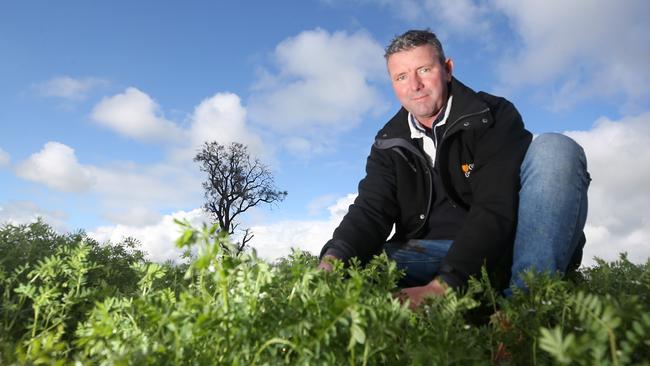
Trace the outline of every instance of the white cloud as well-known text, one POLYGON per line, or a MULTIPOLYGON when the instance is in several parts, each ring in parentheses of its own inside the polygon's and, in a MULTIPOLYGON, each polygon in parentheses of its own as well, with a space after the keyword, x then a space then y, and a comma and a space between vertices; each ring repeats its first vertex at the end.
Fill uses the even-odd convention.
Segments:
MULTIPOLYGON (((282 221, 268 225, 258 225, 250 228, 254 236, 248 246, 254 248, 261 258, 270 261, 286 256, 291 252, 291 248, 297 248, 317 255, 326 241, 330 239, 333 231, 347 212, 349 206, 355 198, 357 194, 350 194, 341 198, 328 208, 330 216, 327 220, 297 221, 282 221)), ((212 219, 201 209, 195 209, 190 211, 179 211, 169 215, 165 215, 158 221, 145 225, 123 224, 99 227, 88 232, 89 236, 101 242, 109 241, 118 242, 127 237, 132 237, 140 241, 143 249, 151 260, 160 262, 168 260, 178 261, 182 253, 174 244, 180 233, 178 226, 173 222, 174 218, 182 220, 187 219, 193 226, 198 227, 204 223, 210 223, 212 219)))
POLYGON ((247 145, 250 153, 255 156, 269 155, 270 148, 265 146, 261 138, 248 124, 246 108, 242 107, 240 97, 232 93, 218 93, 200 102, 195 108, 189 119, 189 127, 181 128, 175 123, 160 116, 160 107, 150 96, 136 88, 130 87, 123 93, 104 99, 94 107, 92 114, 93 120, 108 127, 121 134, 142 141, 157 141, 166 142, 174 164, 187 164, 196 154, 201 145, 208 141, 216 141, 223 144, 228 144, 236 141, 247 145))
POLYGON ((89 190, 95 182, 95 178, 89 170, 78 162, 73 149, 59 142, 47 142, 41 151, 33 154, 26 161, 20 162, 16 168, 16 173, 19 177, 36 182, 44 184, 49 187, 60 191, 69 192, 84 192, 89 190))
POLYGON ((575 131, 566 133, 584 147, 588 162, 588 169, 592 177, 592 181, 589 191, 589 210, 586 228, 587 244, 585 248, 585 259, 582 263, 592 263, 591 258, 595 255, 607 260, 615 260, 620 252, 627 251, 631 260, 644 263, 650 256, 650 216, 648 209, 650 205, 650 172, 647 168, 647 163, 650 159, 650 112, 635 116, 624 118, 619 121, 602 118, 598 120, 591 131, 575 131))
POLYGON ((108 212, 105 216, 115 222, 121 223, 140 224, 150 222, 153 217, 146 213, 155 210, 165 210, 196 204, 202 193, 201 183, 198 177, 198 171, 191 163, 179 164, 162 163, 149 165, 143 165, 132 163, 120 164, 107 167, 88 167, 96 178, 96 184, 92 191, 101 197, 102 208, 108 212))
POLYGON ((33 202, 22 200, 16 200, 0 204, 0 225, 11 224, 16 225, 33 223, 40 217, 53 228, 60 232, 65 232, 67 228, 65 223, 68 217, 63 211, 43 209, 33 202))
POLYGON ((4 167, 9 166, 11 160, 10 156, 6 151, 1 148, 0 149, 0 167, 4 167))
POLYGON ((312 152, 318 148, 320 148, 319 144, 314 146, 309 139, 297 136, 289 136, 283 140, 282 146, 288 151, 297 156, 304 155, 308 155, 312 152))
POLYGON ((104 217, 116 223, 135 225, 147 224, 158 220, 159 216, 154 212, 191 205, 197 205, 202 193, 201 182, 198 176, 198 169, 186 162, 182 164, 163 163, 148 165, 129 163, 114 164, 107 167, 99 167, 92 165, 83 165, 79 163, 72 148, 57 142, 47 142, 41 151, 33 154, 26 160, 17 164, 15 170, 18 177, 43 184, 50 188, 63 192, 99 194, 100 209, 104 211, 104 217))
MULTIPOLYGON (((388 9, 393 15, 410 24, 412 28, 429 28, 441 38, 446 38, 450 35, 454 37, 477 37, 485 42, 492 40, 494 14, 490 14, 494 9, 492 2, 469 0, 446 1, 442 0, 352 0, 357 3, 373 5, 388 9)), ((324 3, 335 5, 336 0, 328 0, 324 3)))
POLYGON ((251 227, 251 231, 254 235, 253 239, 250 241, 249 246, 256 249, 259 256, 264 259, 272 261, 290 254, 292 248, 297 248, 318 255, 322 247, 331 237, 334 230, 339 224, 345 214, 347 213, 349 205, 355 200, 357 194, 349 194, 337 200, 332 206, 328 207, 330 215, 329 219, 325 220, 302 220, 282 221, 268 225, 260 225, 251 227))
POLYGON ((197 209, 189 211, 180 211, 170 215, 166 215, 158 222, 154 224, 145 226, 124 225, 108 226, 99 227, 94 230, 88 232, 89 236, 101 242, 111 241, 112 242, 119 242, 127 237, 132 237, 140 241, 142 250, 146 252, 149 259, 158 262, 163 262, 168 260, 177 261, 181 258, 182 251, 175 246, 175 242, 181 232, 177 224, 174 223, 174 219, 184 220, 188 220, 193 226, 198 227, 203 223, 209 221, 201 209, 197 209))
MULTIPOLYGON (((374 82, 383 80, 386 71, 382 56, 384 50, 371 36, 363 32, 348 34, 344 32, 329 33, 321 28, 310 31, 305 31, 294 37, 286 39, 277 46, 274 53, 274 59, 278 70, 274 75, 267 71, 262 73, 250 99, 249 107, 253 120, 279 133, 292 136, 296 135, 316 141, 324 134, 334 134, 352 128, 358 124, 364 114, 383 112, 385 104, 374 82)), ((297 147, 304 147, 304 143, 300 143, 297 147)))
POLYGON ((248 125, 246 109, 241 104, 241 100, 236 94, 228 93, 219 93, 203 100, 195 109, 191 117, 191 125, 189 129, 190 141, 189 145, 181 149, 181 155, 188 159, 193 158, 202 144, 211 141, 216 141, 222 144, 228 144, 232 142, 240 142, 247 146, 252 155, 259 156, 268 151, 258 134, 248 125))
POLYGON ((387 8, 398 17, 424 27, 431 26, 441 39, 478 41, 477 55, 489 51, 484 57, 497 62, 498 86, 502 94, 513 94, 515 90, 528 86, 544 86, 536 93, 551 109, 562 110, 584 100, 623 97, 620 109, 628 113, 638 113, 646 108, 650 90, 650 48, 642 46, 650 43, 650 3, 644 0, 632 0, 621 2, 598 0, 563 1, 559 0, 493 0, 489 1, 467 0, 450 1, 440 0, 355 0, 359 2, 387 8))
POLYGON ((487 6, 482 3, 478 3, 471 0, 462 0, 450 2, 439 0, 430 0, 425 2, 427 8, 431 11, 438 10, 440 13, 440 17, 446 20, 448 24, 452 25, 454 29, 470 29, 474 27, 481 31, 485 29, 485 20, 481 20, 487 17, 487 6))
POLYGON ((513 50, 515 55, 501 65, 501 79, 503 84, 510 87, 554 83, 560 85, 553 101, 557 108, 591 97, 607 97, 622 94, 632 103, 645 100, 650 93, 650 48, 641 46, 650 43, 650 3, 643 0, 616 2, 606 0, 574 1, 570 2, 538 0, 521 1, 509 0, 497 0, 494 5, 508 17, 511 25, 520 37, 523 47, 513 50))
POLYGON ((321 2, 327 5, 334 6, 341 4, 346 5, 352 3, 375 5, 381 7, 388 7, 392 13, 396 15, 397 17, 408 21, 412 23, 424 17, 422 13, 422 0, 343 0, 321 0, 321 2))
POLYGON ((180 141, 183 136, 183 131, 172 122, 159 115, 160 109, 157 103, 148 95, 133 87, 129 87, 123 93, 110 97, 106 97, 94 107, 91 117, 95 121, 125 136, 141 141, 180 141))
POLYGON ((155 211, 146 207, 139 206, 135 207, 128 207, 125 209, 119 209, 107 212, 104 216, 111 222, 123 225, 143 226, 156 223, 161 220, 161 215, 155 211))
POLYGON ((493 27, 492 22, 493 20, 489 13, 492 11, 490 4, 485 2, 478 2, 471 0, 458 0, 454 1, 436 0, 423 0, 422 5, 424 11, 416 13, 418 21, 422 21, 427 24, 431 24, 431 18, 435 19, 436 28, 434 31, 442 38, 446 38, 450 35, 457 38, 459 35, 477 37, 486 42, 490 39, 493 27))
POLYGON ((585 234, 587 238, 587 242, 582 263, 585 266, 592 266, 596 264, 593 257, 597 257, 609 261, 613 261, 618 259, 618 253, 626 252, 630 261, 641 264, 645 263, 650 257, 650 251, 648 247, 650 236, 647 229, 643 228, 638 228, 622 234, 614 234, 606 226, 596 226, 588 223, 585 228, 585 234))
POLYGON ((81 100, 86 99, 91 90, 95 88, 104 86, 109 84, 109 81, 103 79, 90 77, 77 79, 67 76, 59 76, 51 79, 45 82, 35 85, 35 89, 42 95, 50 97, 56 97, 71 100, 81 100))
POLYGON ((329 207, 333 205, 338 201, 339 197, 333 194, 328 194, 326 195, 320 196, 313 199, 308 203, 307 208, 309 215, 317 215, 321 213, 325 209, 329 209, 329 207))
POLYGON ((195 108, 189 119, 189 126, 181 131, 186 138, 168 146, 170 155, 168 160, 144 167, 137 164, 121 164, 106 168, 97 168, 93 170, 98 178, 96 191, 103 196, 111 213, 104 215, 113 222, 132 225, 150 223, 156 218, 150 213, 153 207, 161 208, 161 201, 167 209, 174 207, 196 207, 203 194, 201 183, 203 178, 196 163, 192 160, 204 142, 216 141, 222 144, 237 142, 245 144, 252 157, 265 157, 268 162, 271 150, 266 146, 258 134, 248 125, 246 109, 242 105, 239 97, 232 93, 218 93, 201 101, 195 108))
MULTIPOLYGON (((155 116, 160 108, 148 95, 134 88, 129 88, 123 93, 105 99, 93 109, 93 118, 108 124, 119 132, 138 139, 168 138, 170 134, 177 137, 166 140, 169 157, 157 163, 145 165, 132 162, 116 162, 105 166, 83 165, 79 163, 72 148, 57 142, 49 142, 38 152, 16 166, 15 172, 19 177, 43 184, 53 189, 65 192, 86 193, 98 196, 99 206, 104 218, 114 223, 126 225, 143 225, 157 222, 161 217, 155 212, 167 212, 171 209, 199 206, 203 192, 199 168, 192 160, 202 142, 215 140, 224 144, 234 141, 246 143, 252 156, 268 157, 272 155, 258 135, 247 126, 246 111, 237 95, 229 93, 219 93, 202 101, 194 110, 188 127, 181 129, 171 122, 155 116)), ((9 156, 0 149, 0 165, 9 163, 9 156)))

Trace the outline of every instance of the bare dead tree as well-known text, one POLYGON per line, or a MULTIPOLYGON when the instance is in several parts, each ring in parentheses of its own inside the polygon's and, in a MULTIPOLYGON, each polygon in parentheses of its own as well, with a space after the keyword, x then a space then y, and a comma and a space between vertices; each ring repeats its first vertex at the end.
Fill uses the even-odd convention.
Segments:
MULTIPOLYGON (((208 179, 202 183, 205 193, 206 202, 203 208, 215 218, 221 229, 232 235, 239 226, 238 217, 251 208, 261 203, 272 204, 283 200, 288 192, 276 190, 272 174, 269 168, 256 159, 251 158, 245 145, 234 142, 227 146, 214 142, 205 142, 193 161, 200 163, 200 170, 208 174, 208 179)), ((242 251, 247 243, 253 238, 253 234, 246 228, 242 240, 236 245, 238 253, 242 251)))

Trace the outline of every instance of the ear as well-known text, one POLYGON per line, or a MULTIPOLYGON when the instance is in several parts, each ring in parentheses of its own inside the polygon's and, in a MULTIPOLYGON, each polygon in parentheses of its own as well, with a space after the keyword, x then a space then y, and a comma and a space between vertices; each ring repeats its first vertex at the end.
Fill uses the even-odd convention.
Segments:
POLYGON ((447 82, 450 82, 452 77, 453 69, 453 61, 451 58, 447 58, 444 64, 444 66, 447 76, 447 82))

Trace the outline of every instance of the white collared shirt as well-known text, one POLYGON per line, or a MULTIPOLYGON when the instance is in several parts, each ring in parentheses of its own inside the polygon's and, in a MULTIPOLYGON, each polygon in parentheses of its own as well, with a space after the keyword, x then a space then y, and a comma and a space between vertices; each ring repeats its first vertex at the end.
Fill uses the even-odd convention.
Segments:
MULTIPOLYGON (((426 134, 426 130, 409 111, 408 118, 409 126, 411 134, 411 139, 422 138, 423 140, 423 147, 425 152, 431 160, 429 162, 432 167, 434 165, 436 154, 436 146, 433 140, 430 136, 426 134)), ((435 128, 436 128, 445 124, 450 113, 453 96, 449 96, 444 115, 441 121, 436 124, 433 128, 435 134, 435 128)))

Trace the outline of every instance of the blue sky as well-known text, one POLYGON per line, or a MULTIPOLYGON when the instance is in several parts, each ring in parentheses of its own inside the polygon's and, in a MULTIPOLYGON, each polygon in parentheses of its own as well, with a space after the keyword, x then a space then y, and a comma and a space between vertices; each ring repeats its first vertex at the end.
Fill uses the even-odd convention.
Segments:
POLYGON ((287 199, 272 209, 260 208, 244 218, 257 234, 253 245, 267 258, 285 254, 292 245, 316 252, 328 238, 355 193, 374 134, 399 107, 393 97, 382 56, 383 48, 392 37, 410 28, 429 27, 441 37, 447 55, 455 60, 455 76, 472 88, 502 95, 515 103, 532 133, 565 132, 585 146, 593 179, 587 228, 589 254, 614 259, 619 251, 627 251, 639 262, 649 257, 649 174, 640 168, 650 156, 650 38, 649 5, 644 1, 543 1, 315 0, 295 2, 131 1, 2 2, 0 10, 0 222, 25 223, 41 215, 59 231, 85 230, 103 241, 131 235, 141 240, 154 259, 172 258, 176 252, 169 245, 175 233, 170 217, 184 217, 198 223, 202 201, 201 175, 191 158, 204 140, 242 141, 274 170, 277 186, 289 192, 287 199))

